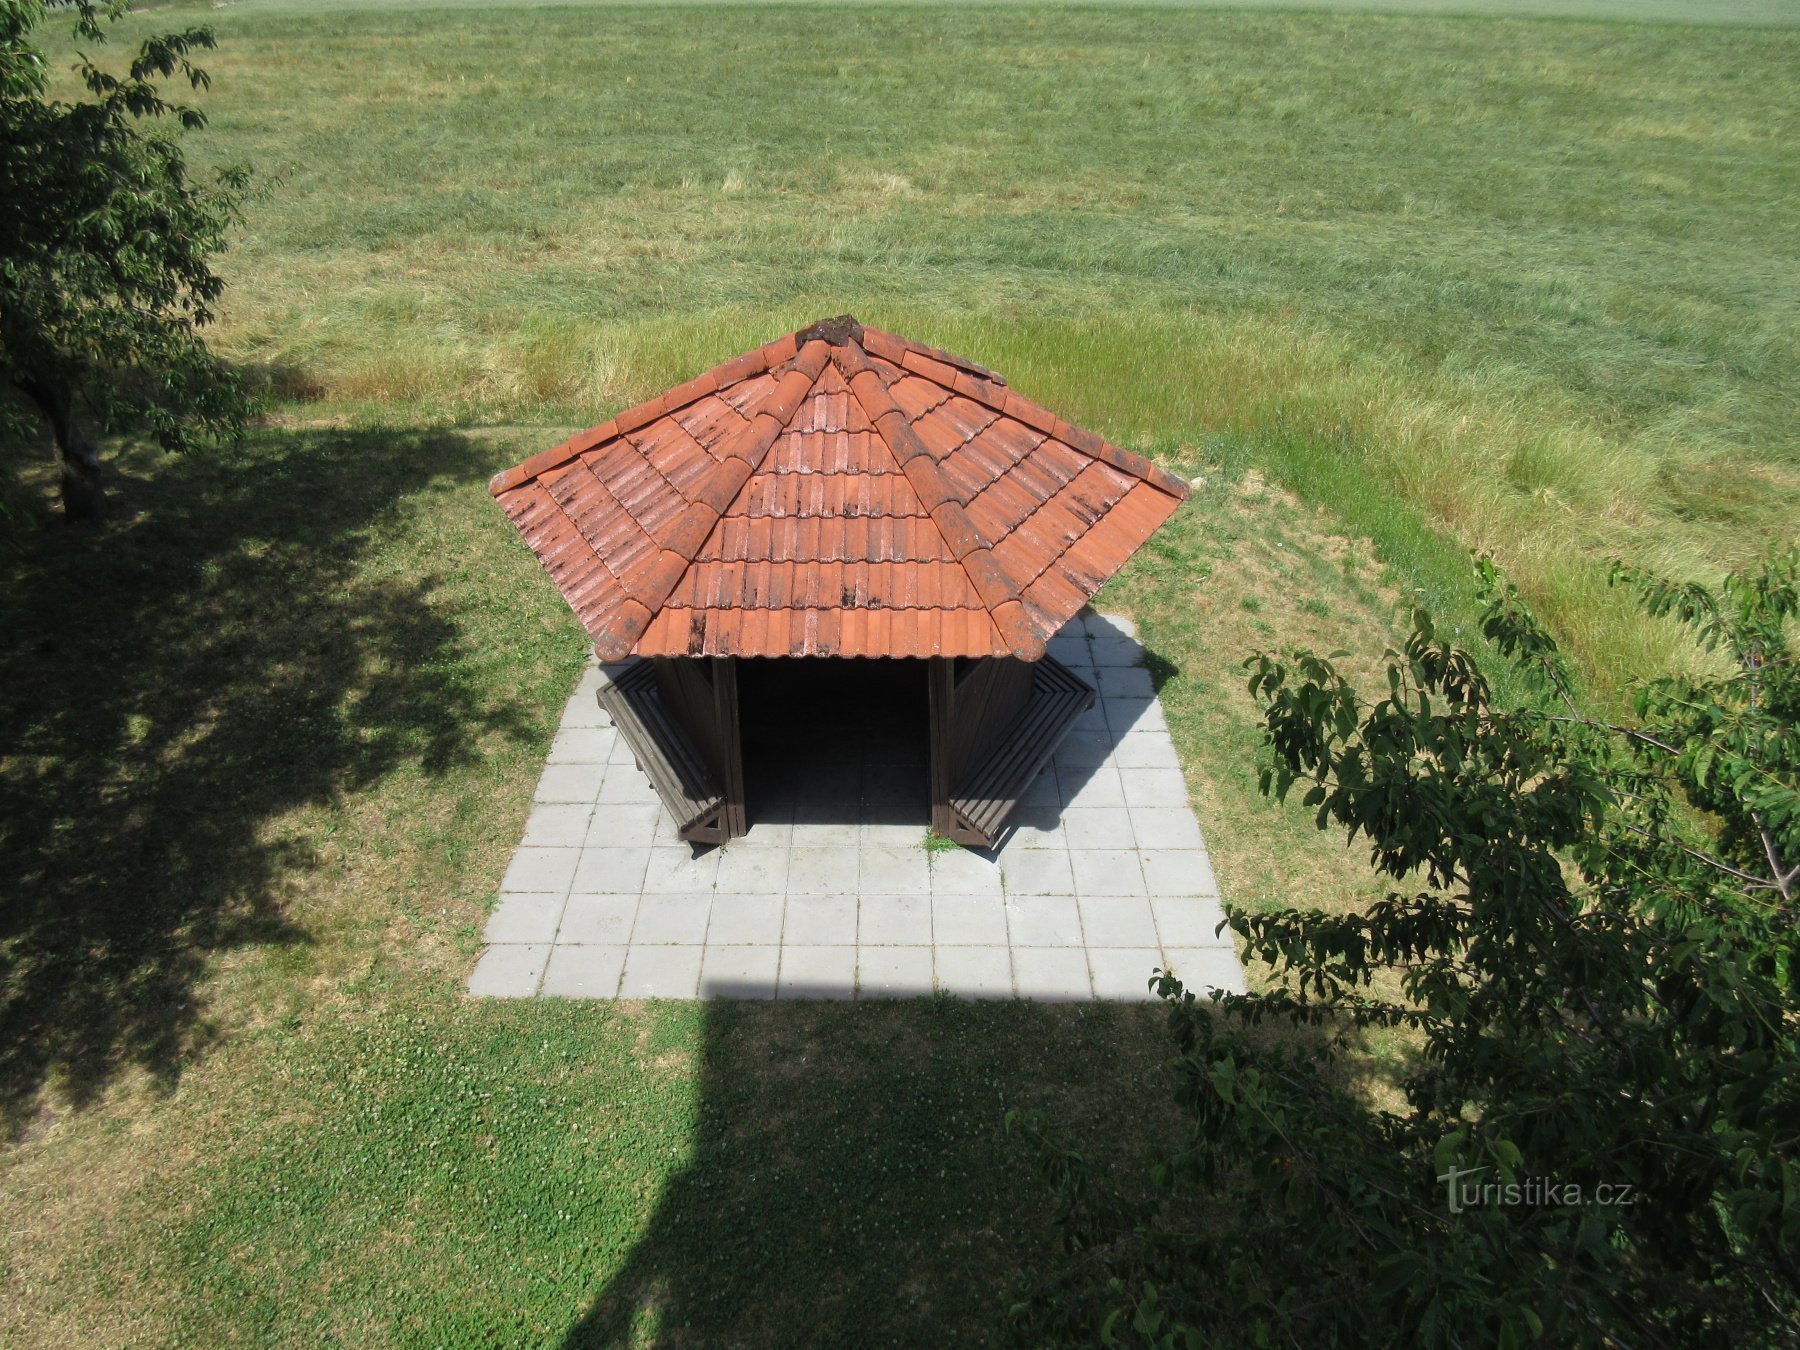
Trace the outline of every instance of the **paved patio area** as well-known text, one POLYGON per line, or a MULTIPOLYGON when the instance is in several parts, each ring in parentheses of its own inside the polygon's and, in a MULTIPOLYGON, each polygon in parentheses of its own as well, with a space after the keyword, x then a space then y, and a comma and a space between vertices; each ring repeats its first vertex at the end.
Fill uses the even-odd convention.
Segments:
POLYGON ((1088 613, 1052 640, 1050 652, 1096 686, 1102 696, 1038 779, 997 848, 926 850, 923 736, 879 731, 834 736, 828 708, 813 709, 815 763, 791 765, 752 806, 751 829, 742 839, 698 853, 678 839, 644 775, 594 699, 603 671, 590 667, 568 704, 468 987, 474 996, 602 998, 893 998, 944 992, 972 998, 1146 1000, 1152 969, 1170 967, 1193 988, 1243 989, 1243 974, 1222 921, 1216 884, 1142 652, 1128 620, 1088 613))

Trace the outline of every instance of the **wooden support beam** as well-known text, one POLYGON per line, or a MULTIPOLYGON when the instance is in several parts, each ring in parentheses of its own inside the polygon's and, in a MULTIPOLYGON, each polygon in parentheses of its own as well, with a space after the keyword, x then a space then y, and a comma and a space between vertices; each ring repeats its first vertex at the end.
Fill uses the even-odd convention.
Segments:
POLYGON ((721 843, 744 835, 748 829, 737 682, 736 658, 724 657, 711 660, 715 721, 722 772, 721 776, 725 802, 722 816, 723 836, 721 843))

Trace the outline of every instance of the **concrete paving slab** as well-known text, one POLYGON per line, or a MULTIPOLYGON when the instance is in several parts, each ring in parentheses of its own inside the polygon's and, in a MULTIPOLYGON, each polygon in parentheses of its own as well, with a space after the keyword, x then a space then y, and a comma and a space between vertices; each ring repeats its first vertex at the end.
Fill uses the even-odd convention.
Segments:
POLYGON ((1081 948, 1083 941, 1079 911, 1076 899, 1067 895, 1023 895, 1007 897, 1006 906, 1009 944, 1016 949, 1022 947, 1081 948))
POLYGON ((934 944, 940 949, 949 946, 991 946, 1003 948, 1008 944, 1005 903, 1000 895, 987 896, 933 896, 932 901, 932 923, 934 944))
POLYGON ((676 944, 684 945, 705 943, 713 899, 711 892, 696 894, 647 892, 641 901, 631 940, 633 947, 676 944))
POLYGON ((598 800, 606 770, 604 765, 548 765, 540 778, 534 799, 538 803, 592 803, 598 800))
POLYGON ((733 945, 781 945, 786 897, 780 894, 734 894, 721 892, 714 895, 707 936, 708 946, 733 945))
POLYGON ((560 943, 552 949, 539 993, 544 997, 585 998, 612 998, 616 996, 627 952, 624 945, 595 946, 560 943))
POLYGON ((1175 949, 1167 952, 1168 968, 1199 997, 1214 986, 1238 995, 1245 992, 1243 973, 1235 952, 1229 948, 1206 947, 1191 949, 1175 949))
POLYGON ((1233 947, 1233 940, 1229 930, 1221 932, 1217 928, 1225 919, 1222 907, 1216 900, 1191 897, 1159 897, 1150 898, 1158 938, 1165 949, 1221 946, 1233 947))
POLYGON ((469 993, 506 997, 661 998, 909 997, 939 992, 986 998, 1143 1000, 1152 968, 1176 961, 1199 983, 1242 988, 1232 939, 1213 932, 1222 914, 1204 842, 1131 624, 1087 614, 1053 640, 1051 650, 1103 693, 1024 795, 996 849, 927 850, 921 748, 888 724, 836 737, 843 760, 777 766, 753 793, 752 832, 722 848, 696 851, 683 840, 594 696, 602 675, 592 665, 583 673, 538 784, 534 805, 484 935, 487 945, 469 981, 469 993))
POLYGON ((704 953, 700 981, 700 995, 707 998, 770 999, 775 997, 781 948, 777 945, 716 946, 709 943, 704 953))
POLYGON ((586 804, 542 804, 532 811, 528 819, 522 843, 529 846, 581 847, 585 841, 593 806, 586 804))
POLYGON ((1058 949, 1014 947, 1012 954, 1016 991, 1020 998, 1039 1001, 1090 1001, 1094 994, 1086 953, 1079 947, 1058 949))
POLYGON ((501 893, 568 893, 582 852, 579 848, 523 846, 517 850, 501 884, 501 893))
POLYGON ((503 895, 500 902, 491 913, 484 930, 484 942, 491 944, 548 944, 554 941, 566 900, 564 893, 515 893, 503 895))
POLYGON ((620 998, 692 999, 696 996, 704 948, 698 945, 641 947, 634 945, 628 951, 618 992, 620 998))
POLYGON ((555 940, 559 944, 596 945, 626 945, 630 940, 640 902, 639 895, 577 894, 570 895, 562 914, 555 940))
POLYGON ((534 996, 551 949, 550 944, 494 944, 486 947, 469 980, 469 993, 477 996, 517 998, 534 996))
POLYGON ((866 999, 915 997, 930 995, 934 990, 933 951, 927 944, 906 946, 862 946, 858 954, 858 991, 860 997, 866 999))
POLYGON ((1091 949, 1154 947, 1159 945, 1153 914, 1148 899, 1140 896, 1081 897, 1078 902, 1085 945, 1091 949))
POLYGON ((1006 999, 1013 995, 1009 950, 1003 945, 998 947, 939 947, 936 954, 936 971, 940 991, 972 999, 1006 999))
POLYGON ((784 941, 777 997, 783 999, 848 999, 854 996, 858 948, 852 945, 793 945, 784 941))
POLYGON ((715 883, 720 891, 743 894, 763 894, 779 896, 786 893, 789 869, 789 851, 787 847, 750 846, 750 839, 736 840, 720 850, 715 883))
POLYGON ((930 946, 932 942, 932 902, 928 896, 917 893, 894 896, 862 896, 859 904, 858 941, 865 948, 872 946, 930 946))
POLYGON ((1087 955, 1096 998, 1120 1001, 1151 1001, 1154 997, 1149 987, 1154 971, 1164 965, 1162 953, 1155 947, 1105 949, 1089 948, 1087 955))

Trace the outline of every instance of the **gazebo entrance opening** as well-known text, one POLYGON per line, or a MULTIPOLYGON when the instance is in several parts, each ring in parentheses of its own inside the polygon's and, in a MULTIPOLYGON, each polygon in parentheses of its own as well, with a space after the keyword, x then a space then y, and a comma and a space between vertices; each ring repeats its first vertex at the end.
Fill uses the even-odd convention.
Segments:
POLYGON ((747 823, 752 838, 763 823, 868 824, 924 829, 929 821, 928 690, 925 660, 790 658, 786 659, 742 659, 736 662, 747 823))

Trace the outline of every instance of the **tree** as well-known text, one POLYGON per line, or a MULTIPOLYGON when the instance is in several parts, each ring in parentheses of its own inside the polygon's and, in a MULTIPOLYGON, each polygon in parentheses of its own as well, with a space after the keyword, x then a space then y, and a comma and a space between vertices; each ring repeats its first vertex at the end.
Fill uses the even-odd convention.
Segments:
POLYGON ((125 0, 0 0, 0 377, 27 397, 51 432, 60 462, 64 508, 71 518, 98 518, 105 510, 99 453, 81 421, 84 407, 105 419, 135 415, 168 449, 184 449, 196 438, 230 437, 241 429, 244 404, 240 379, 209 352, 200 337, 223 287, 208 265, 238 217, 248 174, 230 167, 205 184, 192 181, 172 126, 189 131, 205 125, 199 110, 163 100, 156 82, 176 77, 198 90, 209 83, 189 55, 215 45, 210 28, 197 27, 144 40, 122 77, 109 74, 84 54, 76 68, 89 97, 73 103, 51 98, 47 61, 34 38, 54 8, 71 14, 76 38, 96 45, 126 9, 125 0))
POLYGON ((1800 552, 1788 551, 1711 589, 1618 568, 1650 612, 1675 616, 1726 661, 1709 674, 1652 680, 1635 689, 1636 721, 1621 723, 1583 712, 1555 644, 1514 591, 1484 562, 1485 634, 1536 683, 1534 707, 1497 708, 1473 658, 1441 640, 1422 611, 1402 652, 1389 652, 1386 691, 1370 701, 1318 655, 1254 656, 1249 687, 1266 714, 1265 793, 1302 791, 1320 826, 1362 841, 1395 890, 1360 914, 1228 912, 1231 929, 1280 979, 1274 992, 1203 1002, 1160 973, 1186 1132, 1155 1167, 1153 1198, 1133 1201, 1102 1191, 1038 1118, 1016 1119, 1058 1192, 1065 1257, 1012 1311, 1021 1341, 1136 1344, 1761 1346, 1800 1344, 1800 990, 1794 879, 1800 860, 1800 678, 1793 635, 1800 594, 1800 552), (1368 1028, 1396 1028, 1416 1044, 1399 1109, 1378 1109, 1345 1085, 1353 1038, 1368 1028))

